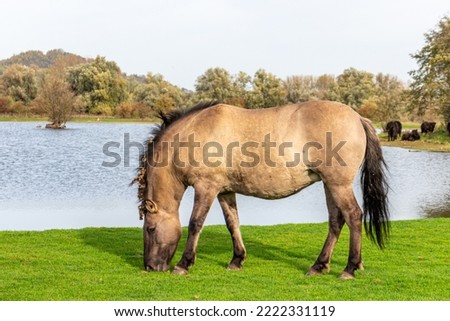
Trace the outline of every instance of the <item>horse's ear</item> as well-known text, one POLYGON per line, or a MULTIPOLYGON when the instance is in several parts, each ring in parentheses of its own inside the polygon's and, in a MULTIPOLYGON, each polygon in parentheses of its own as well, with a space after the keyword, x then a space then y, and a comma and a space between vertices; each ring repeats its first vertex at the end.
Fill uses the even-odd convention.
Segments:
POLYGON ((147 200, 145 204, 146 204, 146 208, 149 213, 152 214, 156 213, 158 211, 158 207, 156 203, 155 202, 151 200, 147 200))

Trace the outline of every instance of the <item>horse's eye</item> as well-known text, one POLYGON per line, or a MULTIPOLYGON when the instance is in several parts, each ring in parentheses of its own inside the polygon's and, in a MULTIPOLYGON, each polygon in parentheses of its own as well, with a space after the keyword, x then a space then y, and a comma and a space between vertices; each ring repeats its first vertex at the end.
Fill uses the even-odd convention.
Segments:
POLYGON ((157 226, 148 226, 146 229, 148 233, 153 233, 155 231, 156 227, 157 226))

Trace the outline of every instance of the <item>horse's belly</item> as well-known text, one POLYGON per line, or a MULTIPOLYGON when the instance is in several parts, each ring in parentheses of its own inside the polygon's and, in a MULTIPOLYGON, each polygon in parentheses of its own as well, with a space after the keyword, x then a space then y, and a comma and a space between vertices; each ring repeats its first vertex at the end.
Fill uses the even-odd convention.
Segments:
POLYGON ((275 171, 268 171, 264 173, 244 173, 238 183, 236 181, 232 189, 235 192, 246 195, 267 199, 277 199, 287 197, 296 193, 308 186, 320 180, 320 176, 315 173, 307 170, 300 173, 294 173, 284 170, 279 172, 275 171))

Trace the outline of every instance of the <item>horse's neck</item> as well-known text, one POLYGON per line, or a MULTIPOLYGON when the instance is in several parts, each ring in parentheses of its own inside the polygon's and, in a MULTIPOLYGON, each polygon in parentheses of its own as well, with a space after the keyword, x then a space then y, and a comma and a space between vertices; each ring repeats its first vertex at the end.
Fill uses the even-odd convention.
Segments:
POLYGON ((162 206, 168 210, 172 211, 174 210, 178 211, 179 206, 186 187, 171 173, 169 168, 165 167, 163 168, 159 168, 154 170, 151 176, 151 181, 149 185, 149 199, 153 200, 160 206, 162 206))

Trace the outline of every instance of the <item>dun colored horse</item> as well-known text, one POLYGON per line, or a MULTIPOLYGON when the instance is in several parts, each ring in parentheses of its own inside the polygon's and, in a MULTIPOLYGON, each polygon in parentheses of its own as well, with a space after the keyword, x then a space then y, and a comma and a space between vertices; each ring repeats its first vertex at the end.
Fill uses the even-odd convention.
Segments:
POLYGON ((317 101, 266 109, 252 110, 221 104, 202 104, 185 111, 177 110, 161 115, 162 123, 153 133, 147 144, 147 151, 142 155, 137 176, 133 182, 138 183, 139 211, 143 223, 144 243, 144 268, 150 271, 167 271, 181 236, 181 229, 178 212, 181 199, 188 186, 194 186, 195 200, 189 224, 187 242, 182 257, 172 272, 178 274, 186 274, 195 261, 197 244, 202 227, 211 205, 217 196, 233 243, 234 253, 228 268, 241 269, 247 254, 241 235, 235 193, 266 199, 277 199, 290 196, 318 181, 323 180, 329 216, 329 231, 321 252, 307 274, 314 275, 329 271, 332 253, 344 224, 348 225, 350 233, 350 244, 348 262, 340 277, 353 279, 356 269, 362 269, 361 251, 363 218, 367 235, 382 248, 389 233, 389 217, 387 205, 387 186, 385 178, 382 151, 374 129, 369 120, 361 117, 349 107, 335 102, 317 101), (364 203, 362 211, 354 197, 353 182, 360 169, 364 203))

